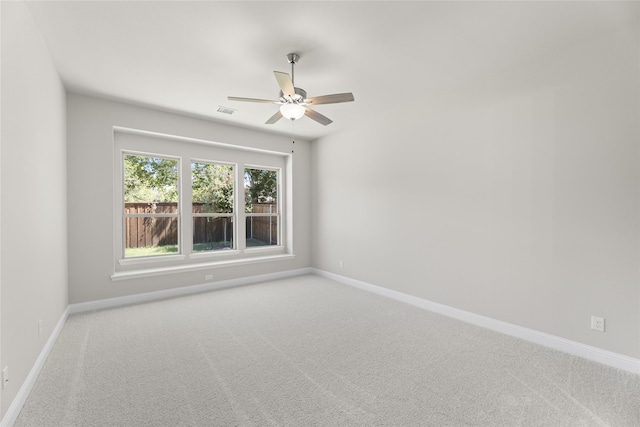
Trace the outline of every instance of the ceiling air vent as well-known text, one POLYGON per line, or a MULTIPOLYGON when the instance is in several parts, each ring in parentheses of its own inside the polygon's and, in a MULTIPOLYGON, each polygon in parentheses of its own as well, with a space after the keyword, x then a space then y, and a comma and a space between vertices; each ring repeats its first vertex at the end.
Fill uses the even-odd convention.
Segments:
POLYGON ((232 114, 236 111, 238 110, 222 106, 218 106, 217 112, 231 115, 232 114))

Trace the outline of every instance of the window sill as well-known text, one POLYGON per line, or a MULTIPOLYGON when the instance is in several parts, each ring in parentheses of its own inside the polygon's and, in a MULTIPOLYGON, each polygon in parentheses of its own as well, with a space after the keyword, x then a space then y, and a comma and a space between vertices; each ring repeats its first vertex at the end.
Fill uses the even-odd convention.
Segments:
POLYGON ((185 259, 185 255, 164 255, 162 256, 146 257, 130 258, 122 259, 117 262, 121 265, 133 265, 146 264, 159 263, 171 261, 180 261, 185 259))
POLYGON ((244 252, 247 254, 263 253, 276 252, 282 252, 286 249, 282 246, 271 245, 269 246, 261 246, 251 247, 245 248, 244 252))
POLYGON ((227 267, 276 261, 281 261, 295 259, 295 254, 281 254, 279 255, 265 256, 249 258, 201 263, 188 265, 174 266, 128 271, 115 272, 111 277, 111 281, 117 281, 177 273, 180 273, 203 270, 209 270, 215 268, 227 267))
POLYGON ((231 249, 230 250, 212 251, 207 251, 191 253, 189 256, 190 259, 200 259, 198 260, 220 258, 234 256, 238 256, 241 252, 237 250, 231 249))

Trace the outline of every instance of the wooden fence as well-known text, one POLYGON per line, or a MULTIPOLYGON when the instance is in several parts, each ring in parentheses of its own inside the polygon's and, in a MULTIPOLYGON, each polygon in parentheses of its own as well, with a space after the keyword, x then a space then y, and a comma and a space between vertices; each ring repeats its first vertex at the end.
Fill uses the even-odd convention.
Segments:
MULTIPOLYGON (((127 217, 125 225, 126 248, 132 248, 154 246, 176 245, 178 242, 178 223, 177 218, 166 217, 162 218, 154 217, 127 217)), ((177 203, 125 203, 125 214, 177 213, 177 203)))
MULTIPOLYGON (((264 246, 269 245, 278 245, 278 232, 277 216, 259 216, 257 217, 247 217, 246 226, 246 238, 253 240, 247 244, 264 246)), ((253 204, 253 213, 276 213, 276 206, 271 204, 253 204)))
MULTIPOLYGON (((174 245, 178 244, 178 222, 177 217, 126 217, 125 222, 126 248, 132 248, 154 246, 174 245)), ((193 230, 194 244, 204 243, 227 242, 233 240, 233 223, 231 218, 223 218, 194 217, 193 230)), ((248 217, 246 223, 246 236, 256 244, 272 245, 277 244, 277 217, 248 217)), ((125 213, 134 214, 169 213, 177 213, 177 203, 144 203, 132 202, 125 204, 125 213)), ((254 213, 264 213, 275 212, 275 206, 271 204, 253 204, 254 213)), ((204 203, 193 203, 195 213, 204 212, 204 203)))

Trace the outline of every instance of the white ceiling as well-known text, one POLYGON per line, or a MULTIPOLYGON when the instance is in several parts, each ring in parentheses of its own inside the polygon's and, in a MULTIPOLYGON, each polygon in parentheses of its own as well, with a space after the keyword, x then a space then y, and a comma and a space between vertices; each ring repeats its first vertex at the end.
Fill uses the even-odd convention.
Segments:
POLYGON ((277 109, 276 105, 229 102, 227 96, 277 99, 278 89, 273 70, 291 72, 285 57, 288 52, 298 52, 301 57, 295 73, 296 84, 313 96, 353 91, 356 102, 316 106, 316 110, 334 120, 333 124, 325 127, 305 117, 294 123, 296 136, 314 139, 354 124, 366 124, 366 120, 381 117, 391 109, 420 107, 433 94, 459 85, 468 84, 479 78, 638 19, 638 4, 634 2, 413 2, 269 1, 248 2, 190 1, 26 1, 68 91, 101 96, 198 116, 246 127, 284 134, 292 133, 292 123, 283 119, 274 125, 263 124, 277 109), (216 112, 219 105, 238 109, 232 116, 216 112))

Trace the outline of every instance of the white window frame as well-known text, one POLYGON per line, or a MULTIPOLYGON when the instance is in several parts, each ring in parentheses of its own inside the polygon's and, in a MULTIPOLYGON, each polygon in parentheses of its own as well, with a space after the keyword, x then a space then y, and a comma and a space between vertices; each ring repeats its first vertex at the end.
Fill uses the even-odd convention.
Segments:
MULTIPOLYGON (((246 213, 244 207, 244 184, 243 187, 243 196, 242 211, 244 215, 243 224, 246 233, 246 219, 252 217, 275 217, 277 221, 277 234, 276 238, 279 245, 269 245, 246 248, 246 251, 250 253, 256 253, 268 251, 273 247, 276 247, 282 245, 282 229, 281 216, 280 214, 282 209, 281 196, 283 188, 281 184, 282 180, 282 169, 259 165, 245 164, 242 170, 243 180, 244 183, 244 169, 251 169, 275 171, 277 178, 277 204, 276 213, 246 213)), ((246 246, 246 234, 244 240, 246 246)))
MULTIPOLYGON (((224 217, 230 217, 233 223, 233 239, 234 243, 233 248, 217 251, 211 251, 193 252, 193 228, 189 240, 190 242, 189 257, 193 259, 202 258, 206 258, 212 256, 229 256, 238 254, 238 227, 239 222, 238 215, 238 193, 237 189, 238 185, 238 164, 229 162, 205 160, 203 159, 191 158, 189 161, 190 177, 191 179, 191 163, 202 163, 218 165, 227 165, 233 167, 234 181, 234 194, 233 211, 231 214, 221 213, 202 213, 194 214, 191 204, 190 217, 191 225, 193 225, 193 218, 198 217, 209 217, 213 218, 224 217)), ((190 197, 190 204, 193 203, 191 195, 190 197)), ((192 190, 192 183, 190 187, 192 190)))
POLYGON ((114 179, 114 269, 112 280, 120 280, 179 272, 209 269, 244 264, 275 261, 295 258, 293 248, 291 188, 293 154, 164 134, 114 126, 114 149, 116 156, 114 179), (124 204, 124 153, 129 154, 160 157, 179 160, 180 169, 179 174, 178 231, 179 253, 175 255, 164 255, 144 257, 124 258, 125 241, 124 204), (193 252, 193 218, 202 215, 193 213, 192 202, 191 162, 230 165, 234 166, 234 238, 235 248, 226 250, 193 252), (278 245, 246 247, 246 215, 244 207, 244 168, 275 170, 278 175, 278 245))
POLYGON ((121 234, 122 236, 120 265, 135 264, 143 264, 155 262, 159 259, 168 260, 177 260, 184 259, 183 250, 182 237, 180 232, 181 228, 183 205, 182 207, 181 187, 182 177, 180 173, 182 166, 182 161, 180 157, 168 155, 140 151, 126 150, 122 150, 120 154, 121 178, 119 212, 121 219, 121 234), (124 188, 124 160, 126 155, 145 157, 160 158, 172 160, 176 160, 178 164, 178 177, 177 188, 178 194, 177 213, 139 213, 133 214, 129 213, 125 213, 124 188), (126 224, 127 218, 177 218, 178 235, 177 238, 178 252, 175 254, 164 254, 145 257, 137 257, 125 258, 126 247, 126 224))

